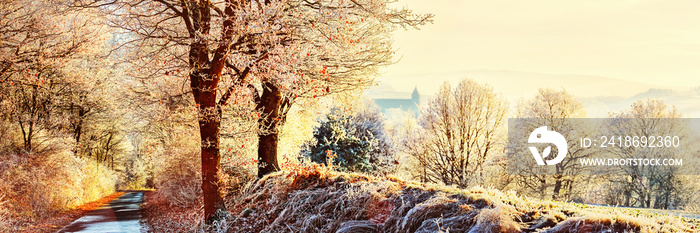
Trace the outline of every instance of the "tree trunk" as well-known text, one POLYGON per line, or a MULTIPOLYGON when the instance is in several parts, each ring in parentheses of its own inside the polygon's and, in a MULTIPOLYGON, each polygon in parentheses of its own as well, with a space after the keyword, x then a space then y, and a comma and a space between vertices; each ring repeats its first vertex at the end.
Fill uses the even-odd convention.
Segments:
POLYGON ((224 206, 222 198, 219 193, 219 177, 217 173, 220 169, 219 138, 219 130, 220 122, 217 120, 204 120, 205 118, 200 117, 199 125, 200 127, 200 135, 202 140, 201 147, 202 182, 202 187, 204 206, 204 213, 208 224, 216 220, 214 217, 217 211, 224 206))
MULTIPOLYGON (((219 219, 216 212, 223 208, 225 212, 224 203, 219 191, 219 185, 220 155, 219 151, 220 133, 220 125, 222 113, 221 107, 216 103, 216 93, 226 58, 228 43, 223 43, 214 52, 212 60, 209 60, 209 52, 207 41, 200 38, 190 45, 189 58, 189 66, 195 69, 190 75, 190 85, 198 110, 198 116, 201 145, 202 186, 205 224, 210 224, 219 219)), ((202 1, 192 8, 192 18, 194 31, 204 34, 209 34, 211 15, 207 1, 202 1)), ((224 21, 225 34, 222 40, 229 41, 231 37, 231 29, 232 22, 229 18, 224 21)), ((231 5, 227 5, 226 14, 230 16, 232 12, 231 5)), ((187 17, 183 18, 187 21, 191 20, 187 17)))
POLYGON ((546 178, 541 178, 539 179, 540 183, 540 198, 544 199, 546 194, 545 194, 547 186, 546 182, 546 178))
POLYGON ((258 134, 259 138, 258 151, 258 158, 260 165, 258 169, 258 177, 262 177, 273 172, 280 170, 277 159, 278 133, 278 124, 281 120, 280 111, 279 112, 282 102, 281 92, 278 87, 273 84, 268 82, 264 82, 263 85, 262 95, 256 109, 262 114, 259 120, 259 129, 258 134))
POLYGON ((554 187, 552 197, 553 200, 558 200, 560 193, 562 185, 562 177, 560 176, 555 176, 556 182, 555 180, 554 187))
MULTIPOLYGON (((85 108, 84 110, 83 106, 78 106, 78 111, 77 122, 75 126, 74 124, 74 135, 76 142, 76 143, 73 150, 74 154, 78 154, 80 142, 80 139, 82 135, 82 129, 83 119, 86 113, 85 108)), ((73 103, 71 103, 71 110, 73 107, 73 103)), ((81 101, 82 103, 83 96, 81 96, 81 101)))
POLYGON ((199 92, 199 97, 197 102, 199 106, 199 123, 201 143, 202 186, 205 219, 208 224, 216 220, 215 213, 224 206, 222 197, 219 192, 219 179, 218 172, 220 169, 220 156, 219 152, 221 109, 216 105, 215 98, 216 92, 208 91, 210 92, 199 92))

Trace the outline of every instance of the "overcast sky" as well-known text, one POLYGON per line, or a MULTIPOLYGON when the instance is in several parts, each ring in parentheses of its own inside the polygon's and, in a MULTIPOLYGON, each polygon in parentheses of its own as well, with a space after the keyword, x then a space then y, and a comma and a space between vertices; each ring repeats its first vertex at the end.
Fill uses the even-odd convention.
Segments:
POLYGON ((421 30, 403 31, 396 32, 394 45, 401 60, 388 68, 380 79, 380 87, 372 88, 367 94, 373 97, 394 97, 411 92, 416 85, 422 94, 433 94, 444 80, 454 83, 467 76, 488 83, 507 95, 529 97, 537 87, 563 87, 580 96, 621 96, 628 97, 651 88, 689 89, 700 85, 700 1, 690 0, 663 1, 659 0, 530 0, 524 1, 484 0, 402 0, 396 6, 405 6, 418 12, 435 14, 434 24, 425 26, 421 30), (573 78, 601 83, 599 88, 578 90, 579 84, 568 84, 573 78), (542 75, 547 78, 527 78, 542 75))

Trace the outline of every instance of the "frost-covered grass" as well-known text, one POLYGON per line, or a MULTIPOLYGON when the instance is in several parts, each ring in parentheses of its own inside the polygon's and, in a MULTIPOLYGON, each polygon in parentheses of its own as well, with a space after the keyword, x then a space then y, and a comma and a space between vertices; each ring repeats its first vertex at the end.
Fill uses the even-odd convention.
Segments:
POLYGON ((464 189, 402 181, 393 177, 380 178, 351 173, 332 172, 325 167, 304 167, 294 172, 285 171, 269 175, 245 187, 241 195, 228 201, 227 205, 231 213, 224 228, 229 232, 611 232, 681 232, 696 231, 698 222, 676 217, 647 214, 634 214, 632 210, 590 206, 579 204, 536 199, 518 196, 515 192, 503 192, 493 189, 478 187, 464 189))
POLYGON ((667 216, 636 209, 591 206, 583 204, 544 200, 520 196, 512 191, 503 192, 495 189, 476 187, 466 189, 404 181, 395 177, 376 177, 353 173, 336 172, 324 166, 309 166, 272 174, 247 184, 235 195, 228 196, 226 205, 229 211, 225 219, 211 226, 203 226, 201 198, 186 208, 171 205, 165 196, 159 196, 157 191, 148 195, 144 210, 148 224, 153 232, 396 232, 604 232, 696 232, 698 227, 698 220, 667 216))

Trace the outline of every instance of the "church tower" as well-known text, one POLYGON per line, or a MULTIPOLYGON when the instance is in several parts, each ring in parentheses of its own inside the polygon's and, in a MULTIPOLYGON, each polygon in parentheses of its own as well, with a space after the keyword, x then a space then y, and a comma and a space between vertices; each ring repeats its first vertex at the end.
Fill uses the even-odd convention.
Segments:
POLYGON ((419 104, 420 98, 419 94, 417 90, 417 85, 416 88, 415 86, 412 94, 412 98, 411 98, 412 100, 416 105, 419 104))

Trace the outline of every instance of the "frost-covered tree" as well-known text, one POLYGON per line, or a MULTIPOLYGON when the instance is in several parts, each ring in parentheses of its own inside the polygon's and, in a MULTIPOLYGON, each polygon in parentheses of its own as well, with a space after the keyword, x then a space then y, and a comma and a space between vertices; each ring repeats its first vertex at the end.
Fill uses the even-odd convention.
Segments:
POLYGON ((347 127, 352 120, 352 116, 345 116, 338 114, 339 110, 334 109, 318 127, 314 132, 314 139, 317 141, 308 145, 306 154, 312 162, 325 164, 329 162, 328 159, 332 159, 331 163, 336 166, 342 171, 370 172, 374 169, 370 161, 370 151, 375 140, 372 136, 368 137, 357 137, 358 132, 352 131, 347 127))
POLYGON ((517 108, 516 117, 530 119, 523 124, 511 127, 516 132, 510 132, 511 136, 508 147, 514 151, 508 152, 512 155, 509 161, 509 166, 523 175, 514 176, 516 184, 521 191, 533 195, 538 195, 542 198, 549 196, 556 200, 568 200, 581 192, 588 179, 583 176, 584 167, 578 163, 579 159, 589 157, 594 153, 594 149, 585 149, 579 145, 579 141, 569 135, 586 136, 591 136, 595 129, 588 125, 575 125, 579 122, 570 121, 571 118, 582 118, 588 116, 582 103, 565 90, 540 89, 535 97, 519 104, 517 108), (553 166, 555 170, 552 174, 542 171, 551 167, 539 167, 532 158, 531 152, 527 150, 528 146, 524 146, 531 131, 523 128, 532 129, 546 125, 549 130, 553 130, 562 134, 568 141, 569 149, 563 161, 553 166))
MULTIPOLYGON (((623 175, 609 177, 612 183, 610 187, 620 192, 609 194, 615 196, 609 199, 619 200, 617 204, 647 208, 659 208, 663 209, 676 208, 695 198, 686 196, 686 188, 691 187, 688 178, 680 175, 682 167, 666 166, 621 166, 619 170, 623 175)), ((611 117, 618 120, 611 120, 604 130, 606 135, 625 135, 642 137, 646 138, 671 135, 678 137, 680 142, 686 142, 698 140, 689 132, 690 124, 679 119, 671 120, 683 116, 673 107, 669 107, 660 100, 635 101, 629 109, 616 113, 610 113, 611 117)), ((644 146, 634 147, 611 147, 611 154, 619 158, 628 159, 633 158, 637 159, 642 158, 650 159, 657 158, 689 158, 690 153, 698 152, 698 147, 692 143, 678 143, 681 145, 672 149, 660 147, 648 147, 644 146)), ((644 144, 651 143, 651 140, 644 140, 644 144)), ((657 141, 663 144, 663 140, 657 141)))
POLYGON ((383 116, 378 108, 370 104, 358 112, 347 111, 337 108, 332 109, 330 113, 326 115, 314 132, 314 141, 307 142, 305 155, 310 158, 312 162, 327 164, 329 158, 333 158, 332 164, 336 165, 342 171, 349 171, 379 173, 387 173, 393 166, 393 160, 394 149, 391 140, 385 132, 383 116))
POLYGON ((190 86, 181 93, 192 93, 197 111, 200 135, 205 218, 210 223, 216 211, 224 206, 218 191, 218 173, 220 169, 220 137, 224 109, 231 105, 249 106, 244 115, 257 117, 258 125, 256 131, 258 142, 259 177, 280 169, 277 160, 278 128, 285 121, 287 112, 297 98, 313 98, 368 86, 372 83, 379 67, 390 63, 392 53, 390 32, 399 27, 416 27, 430 21, 430 15, 415 15, 410 10, 389 8, 387 0, 322 0, 318 1, 294 0, 235 1, 230 0, 75 0, 77 7, 100 7, 113 16, 113 25, 129 33, 124 38, 125 45, 134 51, 133 73, 147 79, 165 75, 181 79, 183 86, 190 86))
POLYGON ((57 144, 49 141, 54 138, 69 135, 76 139, 72 146, 75 153, 82 154, 81 146, 90 144, 84 134, 96 133, 85 126, 99 124, 94 115, 109 108, 112 93, 108 93, 106 86, 110 70, 104 47, 110 34, 93 12, 85 10, 76 11, 66 8, 65 1, 53 0, 40 2, 23 0, 0 1, 0 113, 0 117, 16 126, 21 136, 23 150, 29 152, 39 152, 57 144))
POLYGON ((504 126, 504 117, 507 111, 507 104, 505 100, 493 91, 491 87, 468 80, 462 80, 454 89, 448 82, 442 85, 436 97, 430 101, 427 107, 422 113, 419 120, 420 127, 415 138, 407 143, 408 153, 418 161, 419 169, 422 169, 421 180, 465 187, 471 184, 483 184, 484 177, 483 173, 486 162, 492 155, 502 152, 504 126))

